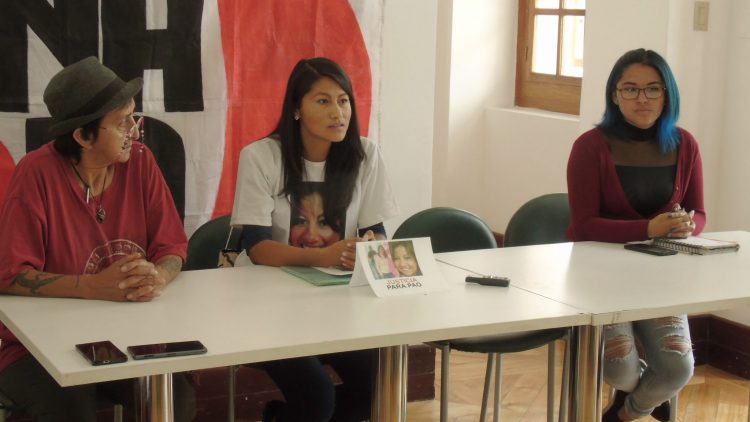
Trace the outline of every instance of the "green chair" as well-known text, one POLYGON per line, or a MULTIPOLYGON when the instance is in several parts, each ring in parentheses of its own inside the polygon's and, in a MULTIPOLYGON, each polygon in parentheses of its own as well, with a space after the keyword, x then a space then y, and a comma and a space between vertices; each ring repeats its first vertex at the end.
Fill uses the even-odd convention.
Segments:
MULTIPOLYGON (((512 216, 504 234, 504 247, 510 247, 557 243, 566 242, 565 233, 570 223, 570 214, 567 193, 552 193, 533 198, 521 206, 512 216)), ((554 396, 554 381, 555 347, 554 340, 565 337, 566 343, 564 361, 563 380, 560 403, 560 420, 564 420, 567 416, 567 408, 569 401, 569 386, 570 350, 569 337, 570 329, 562 329, 562 335, 548 343, 548 421, 552 420, 551 413, 554 396)))
POLYGON ((188 244, 187 259, 182 269, 186 271, 217 268, 220 251, 226 248, 237 250, 241 249, 240 241, 242 229, 233 229, 230 237, 230 215, 218 217, 203 224, 191 235, 188 244))
MULTIPOLYGON (((563 338, 569 329, 551 329, 484 337, 455 339, 429 343, 435 347, 441 349, 441 422, 448 421, 449 356, 452 349, 467 352, 488 353, 488 363, 485 381, 480 421, 486 421, 489 388, 494 365, 496 365, 494 415, 495 421, 499 420, 500 410, 500 354, 530 350, 546 344, 553 344, 556 339, 563 338)), ((410 217, 400 225, 394 234, 393 239, 420 237, 430 237, 434 253, 492 248, 497 247, 492 231, 478 216, 463 210, 453 208, 439 207, 425 210, 410 217)), ((548 420, 554 416, 553 398, 548 405, 548 420)), ((554 380, 554 354, 552 358, 551 380, 554 380)), ((550 389, 554 395, 554 383, 550 381, 550 389)), ((567 400, 567 393, 562 397, 567 400)), ((561 398, 561 410, 563 409, 561 398)))
MULTIPOLYGON (((217 268, 220 252, 224 249, 241 250, 241 229, 230 230, 230 215, 218 217, 203 224, 193 233, 188 242, 187 259, 182 269, 187 271, 217 268)), ((233 422, 235 418, 235 396, 236 386, 235 382, 238 366, 229 366, 228 421, 233 422)))
POLYGON ((504 246, 508 247, 557 243, 566 242, 565 233, 570 223, 570 216, 567 193, 552 193, 537 197, 527 202, 518 209, 511 218, 504 234, 504 246))

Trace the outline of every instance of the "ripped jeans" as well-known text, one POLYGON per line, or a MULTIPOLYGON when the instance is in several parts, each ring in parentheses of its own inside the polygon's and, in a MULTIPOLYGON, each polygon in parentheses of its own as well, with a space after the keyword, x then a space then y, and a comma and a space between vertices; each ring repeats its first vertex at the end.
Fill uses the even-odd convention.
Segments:
POLYGON ((603 328, 604 348, 603 368, 605 381, 612 387, 629 393, 624 404, 625 410, 630 417, 637 418, 649 415, 655 407, 674 396, 692 378, 694 362, 687 315, 676 316, 608 325, 603 328), (641 344, 645 357, 645 366, 640 359, 636 348, 635 339, 641 344))

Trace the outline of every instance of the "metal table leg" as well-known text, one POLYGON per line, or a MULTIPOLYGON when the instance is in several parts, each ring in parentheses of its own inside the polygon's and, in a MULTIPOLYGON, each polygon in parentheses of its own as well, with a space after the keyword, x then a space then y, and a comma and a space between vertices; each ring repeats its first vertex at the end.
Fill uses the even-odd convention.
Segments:
POLYGON ((173 422, 174 417, 173 408, 172 373, 147 376, 139 379, 138 421, 163 422, 173 422))
POLYGON ((572 341, 574 346, 572 350, 573 354, 571 362, 573 366, 571 369, 573 376, 570 377, 570 389, 573 393, 568 420, 572 422, 592 422, 601 420, 601 371, 600 367, 602 340, 602 326, 578 326, 573 329, 572 341))
POLYGON ((406 420, 407 353, 408 349, 407 344, 398 346, 384 347, 379 349, 378 353, 377 374, 375 378, 375 386, 373 393, 371 416, 371 422, 401 422, 406 420))

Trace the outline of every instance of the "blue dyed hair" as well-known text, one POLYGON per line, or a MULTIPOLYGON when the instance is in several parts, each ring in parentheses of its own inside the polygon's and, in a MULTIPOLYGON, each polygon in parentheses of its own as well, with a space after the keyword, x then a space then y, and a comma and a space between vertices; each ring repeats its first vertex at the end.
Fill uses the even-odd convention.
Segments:
POLYGON ((629 51, 619 58, 612 69, 607 82, 605 96, 606 106, 602 120, 598 127, 605 131, 609 131, 615 127, 626 122, 618 106, 613 99, 619 82, 624 72, 632 64, 642 64, 652 67, 660 74, 665 86, 665 99, 662 113, 655 123, 656 129, 656 136, 661 152, 673 152, 680 143, 680 137, 676 125, 679 115, 680 102, 679 97, 679 91, 673 74, 669 66, 663 57, 654 51, 641 48, 629 51))

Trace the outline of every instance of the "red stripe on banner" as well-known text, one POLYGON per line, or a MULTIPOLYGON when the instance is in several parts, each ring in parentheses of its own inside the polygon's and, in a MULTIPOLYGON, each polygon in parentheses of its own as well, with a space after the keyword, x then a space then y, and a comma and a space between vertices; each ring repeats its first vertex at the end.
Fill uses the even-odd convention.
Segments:
POLYGON ((15 168, 15 164, 12 157, 7 149, 0 140, 0 207, 4 200, 7 188, 14 170, 15 168))
POLYGON ((361 133, 367 135, 372 101, 370 64, 366 46, 355 15, 347 0, 306 0, 288 1, 266 0, 219 0, 219 11, 228 90, 228 110, 223 169, 213 216, 229 214, 232 208, 239 154, 242 147, 269 134, 277 123, 289 74, 296 62, 303 58, 325 56, 339 63, 349 75, 353 82, 361 133))

